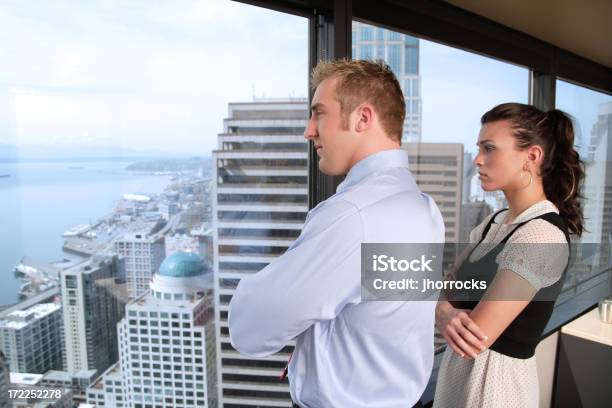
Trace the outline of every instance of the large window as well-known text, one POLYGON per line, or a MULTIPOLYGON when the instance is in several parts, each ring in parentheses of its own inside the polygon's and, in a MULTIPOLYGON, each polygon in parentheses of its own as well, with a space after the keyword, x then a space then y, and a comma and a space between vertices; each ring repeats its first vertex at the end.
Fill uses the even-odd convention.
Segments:
MULTIPOLYGON (((445 219, 447 230, 447 242, 467 242, 470 232, 487 214, 505 205, 502 193, 487 193, 481 189, 472 160, 476 151, 476 142, 480 126, 480 116, 496 105, 505 102, 528 103, 529 70, 524 68, 414 37, 376 27, 377 32, 386 32, 378 36, 387 40, 369 41, 367 47, 374 45, 384 50, 380 54, 396 74, 405 96, 407 114, 404 126, 403 142, 410 155, 410 162, 422 190, 432 195, 438 204, 445 219)), ((360 40, 352 52, 355 59, 372 59, 371 53, 363 53, 363 46, 360 40)), ((353 32, 376 28, 360 22, 353 22, 353 32)))
POLYGON ((582 201, 585 220, 585 230, 575 250, 578 261, 571 270, 565 284, 565 294, 562 301, 582 297, 588 305, 600 297, 599 291, 603 291, 603 296, 611 290, 606 285, 612 264, 612 177, 611 173, 612 151, 612 96, 585 88, 562 80, 556 80, 556 107, 572 116, 575 135, 575 145, 584 163, 586 175, 583 186, 582 201))
MULTIPOLYGON (((91 378, 73 378, 71 382, 89 385, 87 401, 104 407, 112 400, 143 406, 182 401, 185 406, 290 406, 287 383, 277 379, 292 351, 293 342, 268 359, 245 359, 230 345, 227 308, 240 279, 257 272, 288 249, 301 230, 315 186, 308 184, 308 144, 302 135, 308 119, 308 55, 329 55, 334 39, 318 37, 329 33, 329 9, 312 9, 313 41, 309 42, 309 19, 228 0, 193 0, 126 2, 62 0, 53 2, 3 1, 0 5, 0 309, 1 333, 22 329, 6 322, 9 314, 40 302, 56 308, 33 319, 34 323, 59 328, 58 341, 40 343, 45 355, 63 356, 36 370, 62 369, 82 375, 92 369, 91 378), (158 285, 148 294, 156 275, 188 274, 206 271, 210 286, 187 293, 168 292, 158 285), (203 270, 175 269, 163 260, 185 252, 200 257, 203 270)), ((436 200, 445 220, 448 242, 465 242, 471 229, 492 211, 505 205, 502 194, 483 192, 472 163, 482 113, 502 102, 528 102, 528 69, 369 24, 352 23, 352 57, 358 59, 385 59, 399 79, 406 102, 403 142, 419 186, 436 200)), ((585 211, 587 231, 581 242, 593 244, 588 267, 573 271, 563 302, 610 268, 612 186, 609 175, 612 98, 608 95, 558 80, 555 105, 576 117, 577 144, 587 168, 585 211)), ((17 355, 42 348, 9 349, 13 344, 2 336, 0 351, 17 355)), ((20 345, 35 343, 26 324, 20 345)), ((308 1, 301 1, 295 12, 307 14, 308 1)), ((292 2, 279 2, 279 8, 288 8, 292 2)))
MULTIPOLYGON (((190 323, 181 323, 181 336, 206 337, 193 352, 206 354, 206 365, 183 365, 185 371, 207 371, 210 382, 197 381, 197 387, 207 386, 206 397, 237 406, 263 400, 270 406, 289 402, 288 384, 274 381, 284 366, 292 345, 271 359, 260 362, 241 358, 230 346, 227 325, 228 302, 241 277, 255 273, 285 251, 299 234, 308 209, 308 142, 302 137, 308 116, 308 19, 226 0, 121 3, 66 1, 58 2, 3 2, 0 6, 0 52, 3 56, 0 75, 0 305, 7 306, 37 295, 44 302, 54 302, 56 293, 62 297, 66 343, 61 345, 67 359, 67 369, 94 369, 101 373, 120 358, 126 374, 142 360, 159 360, 157 353, 117 354, 117 322, 127 310, 167 310, 172 302, 183 306, 190 323), (197 253, 209 268, 217 290, 214 295, 167 293, 162 288, 135 303, 135 299, 149 290, 152 277, 159 273, 165 259, 178 252, 197 253), (99 343, 116 351, 103 352, 90 346, 99 343), (252 384, 243 390, 232 385, 241 382, 252 384), (105 354, 103 362, 95 354, 105 354)), ((147 329, 126 321, 125 333, 140 333, 136 338, 120 337, 128 350, 149 341, 147 329)), ((161 396, 135 391, 133 400, 157 402, 161 396)), ((187 389, 159 386, 164 395, 192 392, 187 389)), ((162 337, 163 345, 177 342, 170 333, 162 337)), ((129 384, 123 383, 126 398, 131 398, 129 384)), ((194 398, 192 406, 205 406, 199 398, 194 398)), ((141 382, 139 373, 129 378, 141 382)))

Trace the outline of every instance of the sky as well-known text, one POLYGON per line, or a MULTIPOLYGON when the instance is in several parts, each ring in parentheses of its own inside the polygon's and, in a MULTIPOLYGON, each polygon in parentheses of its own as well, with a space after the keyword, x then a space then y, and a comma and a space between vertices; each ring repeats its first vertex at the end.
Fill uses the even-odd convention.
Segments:
MULTIPOLYGON (((306 19, 226 0, 134 0, 130 1, 74 0, 39 1, 0 0, 0 55, 4 56, 0 70, 0 145, 19 146, 23 155, 62 151, 70 154, 95 149, 102 151, 115 149, 169 155, 207 155, 216 147, 229 102, 251 101, 255 97, 307 97, 307 69, 308 25, 306 19)), ((427 41, 420 41, 420 72, 422 80, 423 141, 464 143, 467 151, 474 151, 481 115, 496 104, 511 101, 527 103, 528 75, 527 69, 427 41)), ((591 91, 575 93, 571 84, 566 91, 557 93, 565 105, 586 122, 589 130, 596 118, 597 104, 612 97, 591 91)))

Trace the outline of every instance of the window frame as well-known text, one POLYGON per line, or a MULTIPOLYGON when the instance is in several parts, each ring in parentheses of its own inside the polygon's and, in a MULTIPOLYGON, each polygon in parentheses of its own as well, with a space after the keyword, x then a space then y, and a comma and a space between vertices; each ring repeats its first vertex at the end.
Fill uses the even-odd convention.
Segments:
MULTIPOLYGON (((402 2, 391 0, 332 0, 233 0, 239 2, 309 18, 309 73, 320 59, 339 58, 351 58, 352 48, 352 20, 358 21, 459 49, 520 66, 529 69, 529 104, 543 110, 550 110, 556 106, 556 80, 558 79, 612 96, 612 69, 541 40, 445 2, 432 2, 421 0, 402 2)), ((308 164, 309 172, 309 207, 312 208, 335 193, 336 188, 343 178, 326 176, 318 170, 315 148, 310 143, 308 164)), ((596 302, 571 309, 571 313, 564 312, 562 316, 553 316, 542 337, 546 337, 556 331, 563 325, 592 309, 596 302)), ((442 353, 438 352, 435 356, 434 369, 428 386, 422 398, 422 403, 429 403, 433 398, 433 390, 442 353)), ((314 95, 311 88, 308 100, 314 95)))

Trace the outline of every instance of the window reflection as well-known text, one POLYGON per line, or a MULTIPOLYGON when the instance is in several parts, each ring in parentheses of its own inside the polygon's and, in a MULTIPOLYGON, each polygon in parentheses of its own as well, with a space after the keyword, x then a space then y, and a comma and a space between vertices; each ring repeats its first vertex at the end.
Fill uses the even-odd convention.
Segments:
POLYGON ((612 133, 612 96, 601 93, 560 80, 556 84, 556 107, 572 115, 574 120, 575 144, 584 162, 586 175, 583 188, 583 208, 586 230, 578 242, 584 244, 576 247, 575 257, 579 259, 570 271, 566 284, 566 290, 575 292, 588 285, 594 285, 598 280, 607 278, 599 273, 609 268, 611 264, 612 236, 612 177, 610 173, 612 157, 612 147, 610 141, 612 133))

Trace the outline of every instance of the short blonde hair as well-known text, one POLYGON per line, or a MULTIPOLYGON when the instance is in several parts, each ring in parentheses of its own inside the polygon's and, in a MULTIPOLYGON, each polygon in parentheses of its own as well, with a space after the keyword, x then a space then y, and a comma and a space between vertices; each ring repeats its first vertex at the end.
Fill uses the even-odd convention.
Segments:
POLYGON ((335 95, 340 106, 344 129, 348 126, 348 115, 361 104, 366 102, 372 105, 377 113, 384 130, 390 138, 401 142, 406 109, 404 97, 399 83, 389 66, 383 61, 337 59, 320 61, 313 70, 311 80, 311 85, 314 90, 326 79, 335 78, 339 79, 335 91, 335 95))

